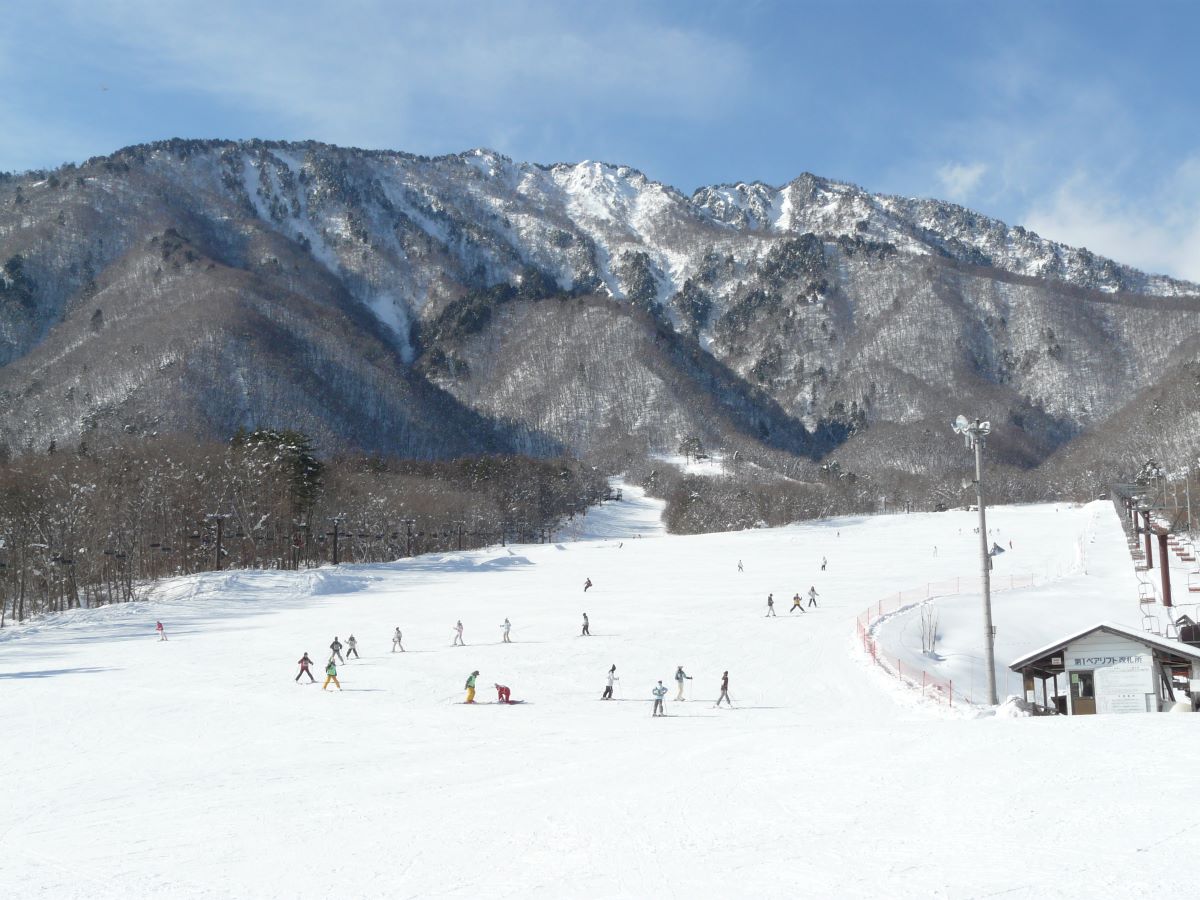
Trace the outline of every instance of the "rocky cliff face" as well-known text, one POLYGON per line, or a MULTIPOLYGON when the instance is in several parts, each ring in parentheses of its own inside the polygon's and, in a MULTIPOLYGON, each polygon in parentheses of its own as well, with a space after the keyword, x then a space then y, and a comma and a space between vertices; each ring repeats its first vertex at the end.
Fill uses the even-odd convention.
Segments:
POLYGON ((548 166, 523 164, 484 150, 437 158, 301 144, 172 141, 129 149, 78 166, 0 180, 0 398, 0 438, 15 448, 101 429, 189 429, 220 434, 240 425, 301 424, 326 443, 435 456, 469 446, 586 452, 627 442, 660 450, 690 433, 751 451, 819 457, 832 451, 859 466, 924 471, 931 465, 930 436, 958 411, 977 412, 998 422, 997 449, 1011 462, 1031 466, 1124 407, 1133 393, 1150 388, 1197 332, 1198 286, 1146 274, 943 202, 881 196, 807 174, 780 188, 741 184, 700 189, 690 198, 629 168, 592 162, 548 166))

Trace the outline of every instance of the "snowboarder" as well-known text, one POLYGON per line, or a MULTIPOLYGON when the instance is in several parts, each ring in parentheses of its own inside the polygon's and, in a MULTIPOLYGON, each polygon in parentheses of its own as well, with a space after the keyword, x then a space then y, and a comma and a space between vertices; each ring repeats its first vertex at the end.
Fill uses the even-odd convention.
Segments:
POLYGON ((802 598, 797 592, 793 598, 793 605, 789 610, 789 614, 799 607, 802 614, 805 610, 802 604, 802 598))
POLYGON ((466 682, 465 686, 467 693, 465 703, 470 704, 474 703, 476 680, 479 674, 478 670, 476 670, 471 673, 466 682))
POLYGON ((810 589, 808 593, 809 601, 809 606, 813 607, 817 606, 816 597, 817 599, 818 593, 814 586, 810 586, 810 589))
POLYGON ((159 635, 160 642, 167 640, 164 627, 161 621, 156 621, 156 630, 159 635))
POLYGON ((767 602, 768 607, 768 611, 766 615, 768 617, 776 615, 774 608, 773 594, 769 594, 767 602))
POLYGON ((501 627, 503 631, 502 642, 507 643, 511 643, 510 634, 511 625, 510 620, 506 617, 501 627))
POLYGON ((823 556, 820 567, 821 571, 825 571, 827 563, 827 558, 823 556))
POLYGON ((347 643, 348 647, 346 657, 349 658, 352 653, 355 658, 360 658, 356 648, 357 644, 355 637, 351 634, 348 638, 347 643))
POLYGON ((676 701, 684 701, 684 680, 692 680, 691 676, 686 675, 682 666, 678 666, 674 677, 678 686, 676 701))
POLYGON ((584 611, 583 616, 583 622, 582 627, 581 636, 590 636, 589 623, 588 615, 584 611))
POLYGON ((454 628, 454 638, 452 646, 465 646, 465 642, 463 640, 463 625, 461 620, 457 620, 456 625, 454 628))
POLYGON ((326 678, 322 690, 326 690, 331 680, 340 691, 342 690, 337 677, 337 670, 332 656, 326 667, 326 678))
POLYGON ((494 686, 498 694, 498 703, 511 703, 511 690, 506 686, 494 683, 494 686))
POLYGON ((392 643, 393 645, 392 652, 396 652, 397 646, 401 652, 405 652, 402 644, 402 631, 398 626, 394 633, 392 643))
POLYGON ((345 664, 340 652, 343 646, 336 635, 334 641, 330 644, 331 656, 331 660, 335 658, 340 662, 345 664))
POLYGON ((739 573, 744 572, 743 562, 739 558, 737 565, 737 569, 739 573))
POLYGON ((583 589, 585 593, 592 585, 591 579, 586 577, 583 589))
POLYGON ((652 716, 658 716, 665 715, 663 708, 663 698, 667 692, 667 688, 663 684, 660 679, 656 686, 651 690, 654 697, 654 704, 652 712, 652 716))
POLYGON ((728 694, 728 687, 729 675, 727 669, 723 674, 721 682, 720 695, 716 705, 719 707, 723 699, 732 707, 732 703, 728 694))
POLYGON ((607 684, 602 696, 601 700, 611 700, 613 697, 614 682, 619 680, 619 677, 615 675, 616 667, 613 663, 607 675, 607 684))
POLYGON ((310 683, 315 683, 315 679, 312 674, 310 668, 312 661, 309 657, 306 650, 298 663, 300 669, 295 679, 297 683, 302 675, 307 674, 310 679, 310 683))

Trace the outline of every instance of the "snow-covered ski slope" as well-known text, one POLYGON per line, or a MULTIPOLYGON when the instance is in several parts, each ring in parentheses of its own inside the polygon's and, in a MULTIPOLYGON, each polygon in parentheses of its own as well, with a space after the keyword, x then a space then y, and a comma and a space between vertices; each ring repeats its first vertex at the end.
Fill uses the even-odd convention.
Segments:
MULTIPOLYGON (((974 515, 966 512, 831 520, 779 529, 689 537, 654 535, 655 505, 627 490, 626 499, 584 519, 604 539, 479 551, 301 573, 219 573, 168 582, 151 602, 79 612, 0 633, 0 772, 0 896, 72 898, 191 897, 715 898, 744 897, 1028 898, 1185 895, 1193 889, 1184 866, 1200 829, 1200 815, 1169 798, 1195 781, 1165 750, 1192 746, 1200 718, 1178 715, 1036 719, 970 718, 916 705, 857 655, 852 624, 865 605, 898 587, 975 572, 974 515), (362 657, 340 668, 343 693, 294 682, 295 662, 306 649, 322 668, 331 639, 357 636, 362 657), (523 706, 462 705, 464 680, 479 669, 479 700, 494 700, 493 681, 509 685, 523 706), (790 596, 814 584, 821 608, 789 617, 790 596), (659 678, 669 685, 666 719, 650 718, 650 689, 659 678), (736 710, 711 708, 726 668, 736 710), (600 702, 605 672, 617 664, 618 702, 600 702), (673 671, 683 664, 689 701, 674 702, 673 671), (468 646, 451 648, 451 627, 461 617, 468 646), (403 628, 407 653, 389 653, 394 627, 403 628), (766 593, 775 592, 778 618, 764 618, 766 593), (590 614, 592 638, 579 637, 582 612, 590 614), (170 641, 156 642, 154 620, 164 621, 170 641), (499 643, 506 615, 515 644, 499 643), (623 519, 640 538, 614 534, 623 519)), ((1071 570, 1083 535, 1120 535, 1112 507, 995 509, 990 521, 1015 547, 998 562, 1001 573, 1071 570)), ((1106 590, 1102 576, 1079 574, 1076 591, 1051 590, 1052 630, 1101 618, 1089 608, 1106 590)), ((1006 633, 1005 595, 998 594, 997 625, 1006 633)), ((1097 562, 1085 540, 1083 569, 1097 562)))

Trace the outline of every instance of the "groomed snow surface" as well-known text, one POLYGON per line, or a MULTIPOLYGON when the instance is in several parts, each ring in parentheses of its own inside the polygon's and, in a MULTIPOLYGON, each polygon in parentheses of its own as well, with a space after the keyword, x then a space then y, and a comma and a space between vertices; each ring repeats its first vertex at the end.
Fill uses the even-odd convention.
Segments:
MULTIPOLYGON (((602 538, 293 573, 217 573, 165 583, 152 601, 64 615, 0 633, 0 737, 5 789, 0 811, 0 896, 72 898, 188 897, 717 898, 735 897, 1038 898, 1186 896, 1195 888, 1186 864, 1200 835, 1200 816, 1186 801, 1198 718, 1184 715, 1017 719, 952 715, 910 700, 857 653, 853 621, 865 606, 895 589, 976 572, 975 515, 963 512, 837 519, 772 530, 674 538, 653 529, 657 505, 629 490, 584 519, 602 538), (342 693, 292 681, 306 649, 322 669, 332 637, 357 636, 362 657, 341 667, 342 693), (493 681, 509 685, 524 705, 462 705, 464 680, 479 669, 479 700, 494 700, 493 681), (667 718, 650 718, 650 689, 659 678, 670 687, 667 718), (814 584, 821 607, 789 616, 790 597, 814 584), (726 668, 736 710, 711 707, 726 668), (600 702, 606 669, 617 664, 618 702, 600 702), (672 674, 681 663, 690 675, 686 702, 675 702, 672 674), (451 648, 451 627, 462 618, 467 647, 451 648), (389 652, 394 627, 403 628, 407 653, 389 652), (767 592, 775 594, 778 618, 765 618, 767 592), (590 615, 592 637, 579 637, 582 612, 590 615), (165 623, 169 641, 156 641, 154 620, 165 623), (506 615, 514 644, 499 643, 506 615)), ((1098 549, 1127 565, 1112 507, 996 509, 991 521, 1015 547, 997 563, 1013 572, 1070 573, 1042 596, 1048 634, 1028 634, 1032 650, 1064 629, 1119 615, 1091 608, 1106 589, 1098 549)), ((969 644, 982 628, 948 623, 944 653, 977 653, 969 644)), ((1018 630, 1003 592, 995 598, 1001 637, 1018 630)))

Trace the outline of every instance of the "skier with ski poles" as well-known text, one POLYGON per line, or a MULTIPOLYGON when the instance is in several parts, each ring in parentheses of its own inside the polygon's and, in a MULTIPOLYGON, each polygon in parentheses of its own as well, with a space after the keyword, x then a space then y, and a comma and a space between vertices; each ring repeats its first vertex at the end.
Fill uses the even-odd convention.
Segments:
POLYGON ((467 692, 465 703, 470 704, 474 703, 476 680, 479 675, 479 671, 475 670, 469 676, 465 684, 465 688, 467 692))
POLYGON ((331 654, 331 660, 335 658, 344 665, 344 661, 340 652, 343 646, 336 635, 330 646, 331 654))
POLYGON ((798 592, 793 596, 793 605, 789 610, 789 614, 798 608, 802 613, 806 611, 802 603, 802 599, 798 592))
POLYGON ((674 700, 679 701, 684 701, 684 680, 692 680, 691 676, 686 675, 682 666, 678 666, 674 677, 677 682, 678 688, 677 696, 674 700))
POLYGON ((810 586, 810 589, 808 593, 809 601, 808 607, 817 607, 817 599, 818 593, 815 588, 815 586, 810 586))
POLYGON ((776 616, 774 608, 773 594, 769 593, 767 601, 768 611, 766 617, 776 616))
POLYGON ((312 674, 310 668, 312 661, 309 657, 306 650, 298 663, 300 669, 295 679, 297 683, 302 675, 307 674, 310 679, 310 683, 315 683, 315 679, 312 674))
POLYGON ((357 648, 357 642, 354 636, 352 634, 348 637, 347 644, 348 647, 346 656, 348 660, 352 653, 355 658, 360 658, 356 648, 357 648))
POLYGON ((615 675, 616 667, 613 663, 607 675, 607 684, 602 696, 601 700, 609 700, 613 699, 613 694, 614 682, 619 680, 619 677, 615 675))
POLYGON ((663 709, 663 699, 668 690, 659 679, 656 686, 651 690, 654 697, 654 704, 652 712, 652 716, 665 716, 665 712, 663 709))
POLYGON ((456 625, 454 628, 454 638, 452 646, 465 646, 465 642, 463 640, 463 625, 461 620, 457 620, 456 625))
POLYGON ((326 667, 326 678, 322 690, 326 690, 331 680, 340 692, 342 689, 337 676, 337 670, 332 656, 326 667))
POLYGON ((392 652, 396 652, 397 646, 401 652, 405 652, 402 644, 402 631, 398 626, 395 630, 392 642, 393 645, 392 652))
POLYGON ((589 623, 588 615, 584 611, 583 618, 581 636, 590 636, 589 623))
POLYGON ((503 643, 511 643, 510 637, 511 621, 506 617, 501 627, 503 631, 502 640, 503 643))
POLYGON ((716 704, 718 708, 724 699, 728 704, 731 709, 732 703, 728 693, 729 672, 726 670, 723 674, 721 682, 720 695, 716 704))

